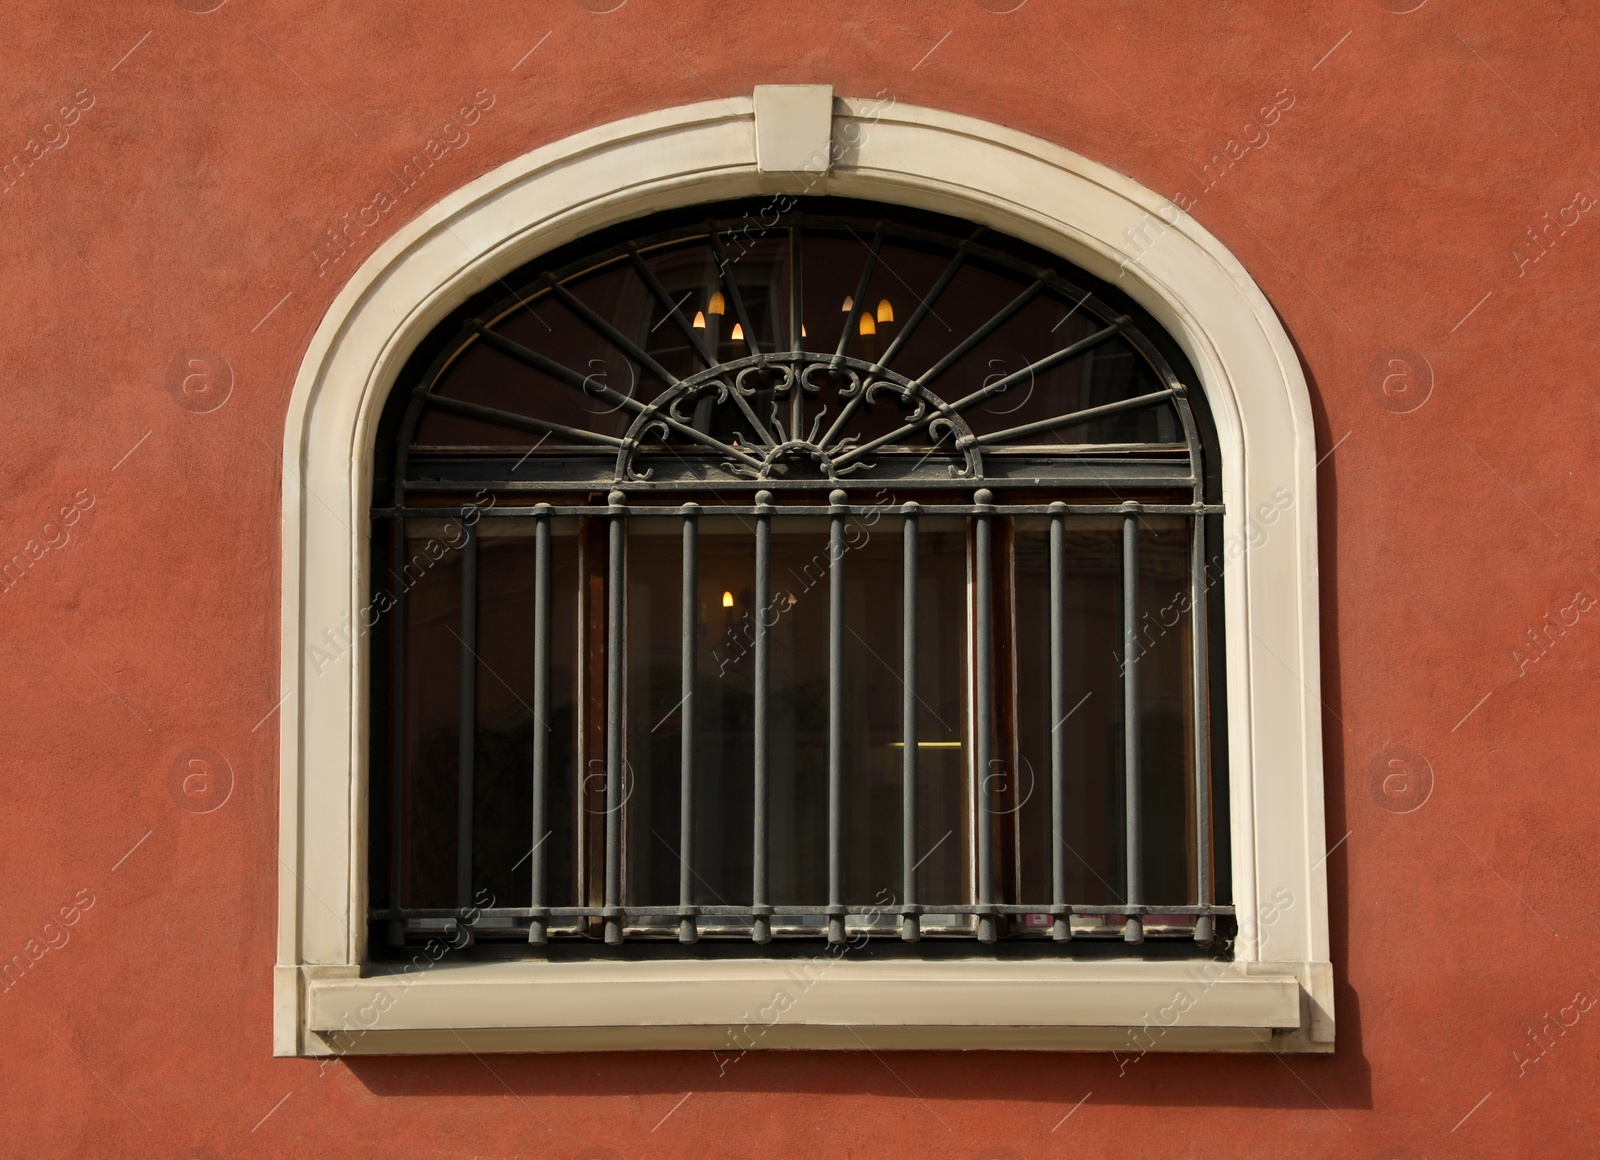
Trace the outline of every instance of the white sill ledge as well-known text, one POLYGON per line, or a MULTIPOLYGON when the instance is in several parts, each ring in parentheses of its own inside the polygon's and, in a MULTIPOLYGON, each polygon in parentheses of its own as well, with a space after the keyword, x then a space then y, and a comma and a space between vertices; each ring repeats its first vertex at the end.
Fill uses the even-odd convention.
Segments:
POLYGON ((854 962, 823 959, 596 963, 434 964, 425 969, 279 968, 300 975, 306 1024, 300 1055, 620 1050, 892 1049, 1332 1051, 1331 1022, 1316 1018, 1311 995, 1329 975, 1326 964, 1240 964, 1181 962, 854 962))

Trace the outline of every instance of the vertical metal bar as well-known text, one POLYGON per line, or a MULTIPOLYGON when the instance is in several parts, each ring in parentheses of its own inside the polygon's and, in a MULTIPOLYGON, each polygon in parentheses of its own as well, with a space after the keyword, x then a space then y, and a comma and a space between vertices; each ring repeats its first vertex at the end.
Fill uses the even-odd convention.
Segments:
MULTIPOLYGON (((405 697, 405 663, 406 598, 404 581, 406 557, 405 519, 397 518, 391 522, 391 546, 390 579, 393 583, 394 598, 389 611, 390 672, 389 742, 388 765, 389 795, 389 905, 395 911, 403 910, 405 904, 403 843, 404 839, 405 697)), ((388 943, 398 946, 404 943, 404 921, 396 920, 388 925, 388 943)))
POLYGON ((902 726, 902 939, 917 942, 920 938, 920 919, 915 907, 917 771, 918 744, 916 687, 917 661, 918 578, 918 541, 919 523, 918 504, 909 501, 905 506, 903 527, 902 726))
POLYGON ((1066 908, 1065 831, 1066 737, 1064 727, 1067 714, 1066 669, 1065 582, 1066 562, 1065 521, 1066 503, 1056 502, 1050 505, 1049 541, 1050 711, 1052 721, 1051 740, 1051 867, 1053 905, 1052 937, 1057 941, 1065 941, 1071 938, 1070 916, 1066 908))
POLYGON ((578 562, 575 629, 578 643, 575 656, 573 709, 576 741, 571 782, 571 807, 569 819, 574 837, 571 865, 574 888, 569 903, 588 905, 591 901, 591 850, 587 786, 594 725, 595 679, 593 669, 595 654, 591 585, 594 563, 592 545, 593 530, 591 517, 580 516, 578 522, 577 548, 578 562))
POLYGON ((830 510, 829 561, 828 718, 827 854, 828 862, 828 940, 834 944, 845 940, 845 908, 843 900, 843 798, 845 666, 844 652, 845 566, 845 506, 848 496, 843 489, 834 489, 829 496, 830 510))
POLYGON ((547 815, 548 794, 549 718, 551 656, 552 649, 550 615, 551 591, 551 506, 542 503, 535 506, 534 658, 532 774, 531 914, 528 941, 540 946, 547 942, 546 855, 545 844, 549 834, 547 815))
POLYGON ((767 617, 771 594, 771 491, 761 490, 756 493, 754 626, 753 764, 752 867, 752 939, 760 945, 771 941, 771 909, 768 897, 767 839, 768 783, 769 639, 767 617))
POLYGON ((456 895, 459 908, 470 907, 472 892, 476 707, 478 550, 477 526, 466 522, 467 509, 463 509, 461 523, 464 534, 461 564, 458 730, 458 805, 456 895))
MULTIPOLYGON (((1140 745, 1138 587, 1139 579, 1138 504, 1123 504, 1123 622, 1124 634, 1123 671, 1125 844, 1125 883, 1126 903, 1132 907, 1143 903, 1140 745)), ((1123 938, 1130 944, 1143 941, 1142 919, 1136 915, 1128 915, 1123 938)))
POLYGON ((977 841, 977 939, 984 943, 995 943, 998 932, 994 913, 983 909, 994 905, 994 869, 991 773, 992 753, 993 680, 991 526, 993 493, 986 488, 975 492, 975 619, 975 719, 973 723, 977 784, 975 825, 977 841))
POLYGON ((609 538, 607 594, 605 827, 604 832, 604 942, 610 946, 622 943, 622 881, 621 818, 624 762, 623 747, 625 638, 626 524, 625 494, 614 490, 608 494, 609 538))
POLYGON ((688 944, 698 941, 698 929, 693 910, 692 859, 693 813, 693 780, 695 761, 694 733, 696 705, 694 696, 698 656, 698 527, 699 505, 691 502, 683 505, 681 649, 681 700, 679 708, 681 723, 679 873, 680 916, 679 925, 680 942, 688 944))
MULTIPOLYGON (((1210 754, 1207 649, 1204 516, 1195 515, 1193 519, 1193 534, 1191 552, 1191 655, 1193 687, 1195 800, 1197 835, 1197 905, 1204 907, 1212 904, 1213 896, 1211 852, 1210 754)), ((1208 946, 1214 939, 1214 920, 1208 913, 1197 917, 1194 936, 1197 943, 1208 946)))

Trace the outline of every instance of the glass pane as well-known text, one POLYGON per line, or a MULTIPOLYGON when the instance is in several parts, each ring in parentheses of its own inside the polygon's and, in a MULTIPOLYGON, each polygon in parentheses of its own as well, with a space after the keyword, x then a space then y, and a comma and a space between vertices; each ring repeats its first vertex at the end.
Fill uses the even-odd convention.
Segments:
POLYGON ((1064 587, 1065 669, 1064 710, 1058 722, 1051 714, 1048 522, 1043 518, 1016 519, 1013 568, 1016 614, 1015 624, 1019 797, 1022 803, 1018 811, 1020 903, 1051 902, 1051 730, 1060 729, 1066 754, 1064 841, 1067 901, 1076 904, 1119 903, 1125 900, 1121 834, 1122 821, 1121 562, 1121 520, 1116 518, 1074 517, 1066 522, 1064 587))
MULTIPOLYGON (((473 884, 490 892, 497 907, 529 905, 530 877, 533 698, 533 596, 534 554, 532 521, 484 519, 478 522, 479 558, 473 884)), ((395 585, 405 591, 407 632, 405 800, 408 860, 407 906, 431 908, 456 906, 461 580, 461 527, 453 521, 410 521, 407 541, 408 565, 395 585)), ((573 521, 557 520, 553 526, 551 726, 548 817, 554 831, 544 845, 551 898, 559 904, 571 901, 572 763, 576 577, 573 521)))
MULTIPOLYGON (((533 620, 536 553, 532 520, 493 518, 479 521, 477 721, 474 834, 474 885, 489 890, 498 906, 524 906, 531 902, 532 810, 532 759, 535 646, 533 620)), ((576 655, 576 520, 553 520, 552 525, 551 668, 546 818, 553 831, 540 847, 546 860, 547 905, 563 905, 571 899, 571 827, 574 724, 573 697, 576 655)))
POLYGON ((1146 515, 1140 519, 1139 634, 1138 656, 1140 692, 1143 845, 1146 899, 1152 903, 1194 904, 1197 900, 1193 869, 1196 855, 1193 774, 1192 629, 1189 566, 1192 533, 1190 522, 1184 517, 1146 515))
MULTIPOLYGON (((907 686, 903 665, 903 519, 868 516, 846 524, 845 677, 845 768, 843 801, 844 903, 888 907, 903 899, 901 831, 904 745, 902 712, 907 686)), ((965 846, 964 741, 961 676, 965 657, 964 573, 965 537, 960 519, 924 518, 919 534, 918 671, 910 686, 917 702, 917 821, 918 901, 960 902, 965 896, 961 866, 965 846)))
MULTIPOLYGON (((626 848, 625 870, 626 904, 634 906, 666 906, 678 903, 679 873, 680 764, 683 721, 681 662, 682 521, 671 517, 630 519, 628 532, 627 653, 628 736, 624 776, 626 848)), ((650 926, 675 927, 674 919, 648 919, 650 926)))
POLYGON ((464 541, 459 523, 410 521, 407 527, 406 562, 399 576, 389 575, 390 591, 404 592, 406 626, 404 801, 404 844, 409 853, 402 895, 407 906, 421 909, 456 906, 457 820, 461 563, 459 548, 464 541))
MULTIPOLYGON (((828 893, 827 816, 829 562, 826 518, 774 519, 771 600, 767 607, 770 647, 768 858, 770 900, 785 911, 777 926, 822 928, 828 893)), ((869 516, 846 525, 844 784, 842 838, 845 904, 885 906, 902 898, 900 830, 902 757, 902 522, 869 516)), ((699 673, 696 688, 695 823, 691 859, 697 905, 747 905, 751 897, 753 746, 754 520, 707 516, 701 520, 698 605, 699 673)), ((681 742, 681 522, 675 519, 633 519, 629 531, 629 904, 668 906, 677 903, 681 742)), ((948 903, 965 902, 967 832, 964 787, 965 534, 963 520, 925 518, 922 534, 918 698, 920 898, 948 903)), ((728 920, 702 919, 702 926, 739 925, 728 920)))
MULTIPOLYGON (((972 901, 969 860, 973 839, 970 818, 969 722, 967 710, 968 644, 968 522, 960 517, 921 517, 919 531, 917 722, 918 812, 916 830, 916 885, 918 902, 925 905, 967 905, 972 901)), ((924 916, 922 926, 926 932, 939 928, 964 929, 971 924, 965 917, 924 916)))
MULTIPOLYGON (((1120 903, 1126 899, 1123 742, 1122 520, 1115 517, 1071 517, 1067 521, 1065 590, 1066 712, 1060 726, 1066 743, 1066 875, 1068 903, 1120 903)), ((1189 674, 1189 524, 1183 517, 1140 517, 1139 633, 1135 655, 1139 665, 1144 894, 1149 904, 1193 904, 1193 740, 1189 674)), ((1048 530, 1045 518, 1017 519, 1014 570, 1017 599, 1017 672, 1020 781, 1029 792, 1018 818, 1021 902, 1050 901, 1050 742, 1048 530)))

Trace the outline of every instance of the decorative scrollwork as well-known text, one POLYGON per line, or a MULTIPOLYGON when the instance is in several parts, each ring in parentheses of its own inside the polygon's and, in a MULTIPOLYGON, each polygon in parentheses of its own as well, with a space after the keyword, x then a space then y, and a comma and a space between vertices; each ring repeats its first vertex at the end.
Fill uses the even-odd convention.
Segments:
POLYGON ((664 448, 678 435, 678 446, 721 452, 712 462, 733 478, 760 481, 788 476, 801 464, 809 465, 821 479, 833 480, 874 469, 864 454, 913 446, 924 458, 951 457, 950 474, 963 478, 982 479, 981 449, 964 419, 943 400, 918 383, 873 364, 834 355, 788 352, 753 356, 711 368, 675 384, 638 413, 622 442, 614 477, 619 483, 649 478, 636 462, 640 452, 664 448), (865 441, 857 422, 863 410, 870 413, 884 393, 893 397, 902 413, 900 425, 888 436, 865 441), (734 432, 727 440, 713 434, 718 429, 734 432), (709 422, 702 404, 709 398, 712 403, 709 422), (757 411, 765 401, 766 418, 757 420, 757 411), (696 433, 686 447, 683 439, 691 430, 696 433), (915 441, 925 432, 930 442, 915 441))

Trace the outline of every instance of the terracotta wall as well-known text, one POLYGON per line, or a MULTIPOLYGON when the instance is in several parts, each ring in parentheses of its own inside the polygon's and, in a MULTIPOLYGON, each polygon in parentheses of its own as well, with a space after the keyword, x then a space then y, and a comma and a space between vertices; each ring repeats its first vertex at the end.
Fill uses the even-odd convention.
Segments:
POLYGON ((1600 300, 1599 10, 1548 0, 1486 6, 1458 0, 1064 4, 1019 0, 738 5, 697 0, 544 0, 540 3, 98 0, 70 6, 11 0, 0 36, 0 194, 4 432, 0 466, 0 559, 28 561, 0 593, 0 955, 39 955, 0 999, 0 1135, 11 1155, 805 1156, 1570 1156, 1595 1148, 1600 902, 1595 781, 1600 504, 1593 343, 1600 300), (1318 428, 1331 901, 1340 1042, 1333 1058, 754 1054, 725 1071, 704 1055, 383 1059, 331 1064, 271 1058, 269 1015, 275 926, 280 447, 291 383, 312 332, 347 275, 385 237, 443 193, 544 142, 650 108, 747 93, 759 82, 829 82, 840 92, 945 107, 1036 133, 1178 198, 1243 261, 1277 308, 1306 363, 1318 428), (438 163, 336 262, 327 235, 432 138, 438 163), (218 754, 232 775, 183 791, 192 750, 218 754), (493 104, 465 134, 445 124, 471 101, 493 104))

